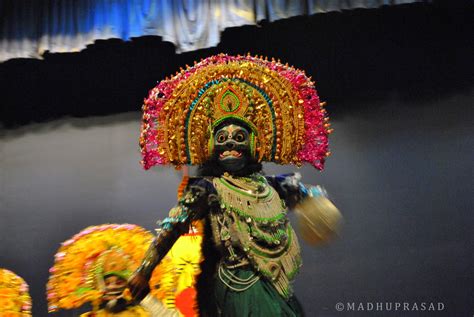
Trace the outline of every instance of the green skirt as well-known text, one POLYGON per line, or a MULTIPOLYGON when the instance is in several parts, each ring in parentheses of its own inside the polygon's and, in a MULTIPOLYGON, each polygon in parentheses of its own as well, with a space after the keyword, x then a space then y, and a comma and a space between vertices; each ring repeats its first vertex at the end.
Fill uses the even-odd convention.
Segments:
POLYGON ((247 280, 253 281, 252 277, 255 273, 253 271, 245 269, 235 269, 231 272, 234 278, 230 279, 224 276, 216 277, 215 286, 215 296, 216 302, 220 316, 231 317, 244 317, 248 316, 257 317, 282 316, 295 317, 304 315, 300 304, 294 296, 287 300, 281 296, 269 281, 262 277, 252 283, 245 285, 236 281, 235 276, 239 282, 247 280))

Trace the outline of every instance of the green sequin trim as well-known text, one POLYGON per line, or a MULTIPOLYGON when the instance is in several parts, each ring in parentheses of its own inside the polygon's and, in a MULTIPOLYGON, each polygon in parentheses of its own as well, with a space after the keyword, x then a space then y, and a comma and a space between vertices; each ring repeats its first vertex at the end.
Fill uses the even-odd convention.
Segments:
POLYGON ((251 157, 253 157, 254 158, 256 153, 255 142, 255 135, 253 131, 252 132, 250 135, 250 147, 251 157))
POLYGON ((271 222, 278 221, 284 219, 286 216, 286 211, 284 208, 281 213, 273 217, 268 218, 262 217, 256 217, 249 214, 233 206, 231 206, 223 202, 222 205, 227 209, 231 211, 236 213, 239 217, 246 219, 249 218, 256 222, 266 222, 264 221, 271 222))
POLYGON ((250 227, 249 226, 248 231, 248 232, 251 236, 256 238, 262 241, 262 240, 269 244, 278 244, 277 242, 281 243, 281 239, 285 234, 286 236, 286 231, 281 229, 278 229, 274 235, 266 234, 261 233, 260 231, 254 228, 250 227))
POLYGON ((240 106, 240 100, 232 90, 227 90, 222 96, 220 102, 220 107, 223 111, 228 112, 233 112, 237 110, 240 106), (227 98, 231 98, 232 102, 228 104, 224 104, 224 100, 227 98))
POLYGON ((253 252, 258 255, 262 257, 266 257, 273 258, 280 257, 282 253, 286 252, 290 246, 292 242, 293 237, 291 232, 291 228, 289 227, 287 228, 288 240, 285 246, 285 247, 282 251, 277 254, 269 254, 262 251, 252 246, 250 246, 253 252))
POLYGON ((294 279, 298 272, 299 272, 302 262, 301 258, 298 258, 297 261, 296 267, 291 271, 285 274, 290 281, 294 279))
POLYGON ((243 117, 237 115, 231 114, 230 114, 220 118, 212 123, 212 130, 222 122, 229 119, 233 119, 244 122, 245 123, 251 128, 252 132, 256 135, 258 135, 258 131, 255 125, 250 121, 243 117))

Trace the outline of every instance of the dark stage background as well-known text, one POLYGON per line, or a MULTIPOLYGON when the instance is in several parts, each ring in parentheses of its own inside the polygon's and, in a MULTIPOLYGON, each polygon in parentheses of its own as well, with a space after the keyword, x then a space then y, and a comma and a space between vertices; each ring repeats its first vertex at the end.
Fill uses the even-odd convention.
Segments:
MULTIPOLYGON (((145 172, 139 165, 138 139, 141 101, 157 81, 196 59, 220 52, 233 54, 250 52, 275 57, 305 70, 315 78, 321 98, 327 101, 335 131, 331 138, 332 155, 323 174, 307 166, 301 169, 305 182, 324 185, 345 216, 345 225, 340 239, 329 245, 314 249, 303 244, 304 266, 295 283, 295 290, 309 316, 470 316, 474 315, 473 241, 473 196, 472 167, 474 136, 472 119, 474 102, 473 41, 474 17, 472 7, 444 7, 440 5, 420 4, 369 10, 324 14, 226 30, 219 47, 175 56, 173 46, 155 37, 139 38, 127 43, 115 40, 100 41, 81 53, 46 55, 44 60, 13 60, 0 64, 1 83, 0 204, 0 266, 14 271, 30 283, 34 316, 46 316, 45 286, 54 254, 60 243, 87 226, 105 223, 135 223, 152 230, 156 219, 163 218, 173 203, 180 176, 174 169, 158 168, 145 172), (337 302, 398 302, 443 302, 443 312, 339 312, 334 308, 337 302)), ((269 164, 264 168, 268 174, 294 170, 269 164)), ((63 312, 52 316, 76 316, 79 312, 63 312)))

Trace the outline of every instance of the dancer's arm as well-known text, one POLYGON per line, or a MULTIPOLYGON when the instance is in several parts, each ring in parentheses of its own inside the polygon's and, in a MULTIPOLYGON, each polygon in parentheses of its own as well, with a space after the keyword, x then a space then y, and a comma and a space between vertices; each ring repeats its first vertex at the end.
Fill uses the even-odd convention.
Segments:
POLYGON ((132 294, 134 300, 139 301, 143 299, 150 291, 148 283, 154 269, 168 252, 180 236, 188 232, 190 224, 193 220, 202 218, 209 209, 213 201, 210 199, 211 195, 206 187, 205 180, 191 180, 177 206, 172 209, 168 218, 164 219, 161 224, 159 233, 152 242, 140 266, 128 281, 128 286, 132 294))

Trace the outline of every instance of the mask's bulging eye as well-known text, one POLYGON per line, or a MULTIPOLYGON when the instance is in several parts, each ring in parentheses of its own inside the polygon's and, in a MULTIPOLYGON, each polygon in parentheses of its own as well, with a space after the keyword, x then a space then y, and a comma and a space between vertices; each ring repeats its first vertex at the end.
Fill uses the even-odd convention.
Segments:
POLYGON ((243 142, 245 140, 245 136, 243 132, 238 132, 235 137, 235 140, 238 142, 243 142))
POLYGON ((225 132, 222 132, 218 134, 216 138, 217 142, 221 143, 225 142, 227 138, 226 137, 225 132))

